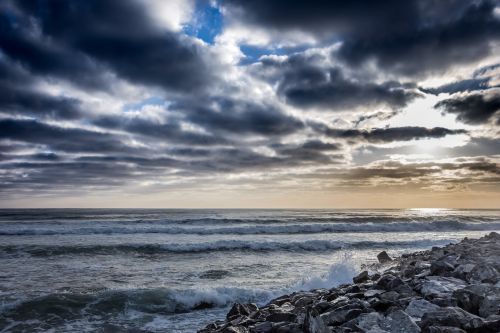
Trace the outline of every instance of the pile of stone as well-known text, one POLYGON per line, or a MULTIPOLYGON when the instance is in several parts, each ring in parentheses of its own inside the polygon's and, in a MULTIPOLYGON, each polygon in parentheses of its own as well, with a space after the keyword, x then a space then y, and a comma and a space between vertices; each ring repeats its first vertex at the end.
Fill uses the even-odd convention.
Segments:
POLYGON ((492 233, 480 239, 465 239, 457 244, 451 244, 441 248, 405 255, 400 258, 392 259, 384 252, 378 255, 379 263, 377 269, 362 272, 353 279, 353 284, 343 285, 330 289, 318 289, 305 292, 298 292, 277 298, 260 308, 254 304, 234 304, 224 321, 218 321, 197 332, 202 333, 283 333, 287 332, 324 333, 340 332, 393 333, 461 333, 465 332, 500 333, 500 234, 492 233))

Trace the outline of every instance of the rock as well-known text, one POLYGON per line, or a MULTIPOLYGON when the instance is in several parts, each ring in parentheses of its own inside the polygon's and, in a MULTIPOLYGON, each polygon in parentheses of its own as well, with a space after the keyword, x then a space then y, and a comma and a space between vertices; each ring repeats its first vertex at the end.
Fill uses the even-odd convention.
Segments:
POLYGON ((391 274, 384 274, 376 283, 377 286, 385 289, 386 290, 391 290, 401 285, 405 283, 399 278, 391 274))
POLYGON ((434 311, 430 312, 424 314, 421 321, 420 325, 424 330, 430 326, 448 326, 460 328, 466 330, 466 331, 476 329, 480 327, 484 324, 483 320, 479 317, 469 313, 460 308, 456 307, 448 307, 444 308, 441 308, 434 311))
POLYGON ((424 281, 421 288, 421 292, 424 296, 429 297, 438 297, 443 295, 448 296, 454 291, 465 287, 465 282, 459 279, 454 278, 450 277, 427 276, 424 281))
POLYGON ((222 330, 222 333, 247 333, 250 331, 246 328, 241 326, 231 326, 222 330))
POLYGON ((362 313, 363 311, 362 310, 358 308, 353 308, 355 309, 336 310, 322 314, 320 316, 323 321, 326 325, 333 326, 337 325, 342 324, 356 317, 362 313))
POLYGON ((250 332, 253 333, 267 333, 271 332, 273 328, 273 324, 270 322, 266 322, 261 322, 254 325, 250 327, 250 332))
POLYGON ((295 321, 297 317, 296 314, 295 314, 288 312, 274 312, 267 316, 266 320, 270 322, 293 322, 295 321))
POLYGON ((393 261, 392 260, 392 258, 388 255, 386 251, 381 251, 377 256, 377 258, 379 262, 380 263, 382 264, 393 261))
POLYGON ((489 264, 479 264, 474 267, 471 272, 466 275, 467 280, 471 283, 481 283, 485 282, 487 283, 496 284, 500 279, 500 275, 496 268, 489 264))
POLYGON ((250 315, 258 310, 258 308, 255 304, 251 303, 247 304, 235 303, 232 307, 227 314, 226 318, 229 320, 233 320, 238 317, 241 316, 250 316, 250 315))
POLYGON ((445 259, 435 261, 431 263, 430 270, 431 275, 433 275, 446 276, 447 274, 451 275, 455 268, 455 266, 450 262, 445 259))
POLYGON ((353 282, 357 284, 360 283, 367 281, 369 279, 369 275, 367 270, 363 271, 355 277, 353 278, 353 282))
POLYGON ((417 333, 422 332, 420 328, 413 320, 408 314, 400 310, 392 312, 378 325, 383 329, 389 332, 394 333, 404 332, 405 333, 417 333))
POLYGON ((431 326, 427 328, 427 332, 430 333, 467 333, 467 332, 461 329, 456 327, 444 326, 431 326))
POLYGON ((385 292, 387 292, 384 290, 376 289, 373 289, 366 291, 364 294, 365 297, 368 298, 375 296, 376 296, 385 292))
POLYGON ((300 325, 295 323, 290 323, 277 327, 274 331, 274 332, 279 333, 303 333, 303 331, 300 325))
POLYGON ((388 315, 384 316, 374 312, 366 314, 362 314, 358 317, 345 325, 359 331, 367 333, 418 333, 422 331, 417 324, 412 320, 410 316, 403 311, 397 310, 388 315))
POLYGON ((304 333, 330 333, 330 331, 325 324, 321 318, 318 314, 314 309, 308 309, 305 316, 303 327, 304 333))
POLYGON ((457 300, 457 305, 467 311, 485 318, 492 315, 500 315, 500 288, 487 284, 479 284, 477 285, 471 285, 455 291, 453 295, 457 300))
POLYGON ((406 306, 405 312, 412 317, 420 319, 424 314, 429 312, 436 311, 440 307, 427 301, 423 299, 414 299, 412 300, 411 300, 407 307, 406 306))
POLYGON ((310 304, 314 301, 314 297, 305 296, 297 299, 294 303, 295 307, 300 307, 298 308, 304 307, 310 304))
POLYGON ((466 280, 466 276, 473 270, 476 265, 475 264, 467 263, 468 264, 464 264, 458 265, 452 273, 452 276, 459 279, 466 280))

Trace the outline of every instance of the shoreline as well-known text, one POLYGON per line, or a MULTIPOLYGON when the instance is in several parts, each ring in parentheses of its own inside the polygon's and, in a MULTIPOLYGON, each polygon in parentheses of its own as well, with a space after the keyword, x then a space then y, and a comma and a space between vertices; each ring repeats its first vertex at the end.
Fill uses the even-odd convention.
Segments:
POLYGON ((329 333, 336 332, 397 333, 461 333, 465 332, 482 333, 500 333, 500 234, 493 232, 479 239, 464 239, 458 243, 407 254, 392 260, 384 251, 377 256, 380 264, 373 266, 371 272, 365 271, 353 278, 353 283, 341 285, 330 289, 317 289, 296 292, 278 297, 260 308, 256 305, 235 303, 226 315, 226 319, 213 322, 198 331, 200 333, 329 333))

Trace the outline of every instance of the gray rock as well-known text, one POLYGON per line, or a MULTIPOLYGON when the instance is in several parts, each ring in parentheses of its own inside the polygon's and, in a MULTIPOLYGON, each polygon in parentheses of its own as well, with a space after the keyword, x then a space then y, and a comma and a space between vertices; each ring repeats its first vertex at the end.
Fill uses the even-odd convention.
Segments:
POLYGON ((461 329, 456 327, 442 326, 431 326, 427 328, 427 332, 430 333, 467 333, 467 332, 461 329))
POLYGON ((411 300, 407 307, 406 306, 405 312, 412 317, 420 319, 426 313, 434 311, 440 308, 438 306, 427 301, 423 299, 414 299, 412 300, 411 300))
POLYGON ((274 332, 279 333, 303 333, 303 331, 300 325, 295 323, 287 323, 274 329, 274 332))
POLYGON ((485 282, 495 284, 500 280, 500 275, 496 268, 492 265, 488 264, 479 264, 474 267, 471 272, 467 274, 467 280, 472 283, 481 283, 485 282))
POLYGON ((483 320, 479 317, 469 313, 460 308, 456 307, 448 307, 444 308, 441 308, 434 311, 426 313, 422 318, 420 325, 424 330, 430 326, 448 326, 455 327, 463 329, 467 331, 476 329, 484 325, 483 320))
POLYGON ((353 308, 355 309, 336 310, 322 314, 320 316, 323 321, 326 325, 333 326, 337 325, 342 324, 356 317, 362 313, 363 311, 362 310, 358 308, 353 308))
POLYGON ((295 314, 288 312, 274 312, 267 316, 266 320, 270 322, 293 322, 295 321, 297 317, 296 314, 295 314))
POLYGON ((247 304, 235 303, 229 311, 226 316, 228 320, 233 320, 238 317, 241 316, 248 316, 257 311, 258 309, 257 305, 256 305, 252 303, 247 304))
POLYGON ((381 251, 377 256, 377 258, 379 262, 380 263, 382 264, 393 261, 392 260, 392 258, 388 255, 386 251, 381 251))
POLYGON ((389 332, 394 333, 417 333, 422 332, 420 328, 408 314, 400 310, 396 311, 392 312, 387 316, 385 318, 379 325, 382 329, 384 329, 389 332))
POLYGON ((304 333, 330 333, 330 331, 325 324, 322 319, 314 309, 308 309, 305 317, 303 327, 304 333))
POLYGON ((250 332, 253 333, 267 333, 271 332, 273 328, 273 324, 270 322, 260 322, 250 327, 250 332))
POLYGON ((368 271, 363 271, 355 277, 353 278, 353 282, 357 284, 360 283, 367 281, 369 278, 369 276, 368 271))
POLYGON ((421 292, 424 296, 431 297, 438 297, 443 295, 446 296, 450 295, 454 291, 465 287, 466 285, 464 281, 451 277, 427 276, 424 281, 421 288, 421 292))
POLYGON ((455 291, 453 295, 457 300, 458 306, 471 313, 479 315, 482 317, 487 317, 491 315, 495 315, 500 314, 500 288, 487 284, 479 284, 477 285, 471 285, 455 291))

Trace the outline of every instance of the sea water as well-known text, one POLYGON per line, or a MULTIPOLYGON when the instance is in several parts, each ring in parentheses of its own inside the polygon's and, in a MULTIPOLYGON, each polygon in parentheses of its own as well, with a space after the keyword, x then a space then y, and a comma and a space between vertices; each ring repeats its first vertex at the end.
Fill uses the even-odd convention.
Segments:
POLYGON ((263 304, 274 297, 294 291, 333 287, 350 281, 363 265, 375 262, 377 253, 384 249, 393 256, 459 241, 465 237, 479 237, 492 231, 500 231, 500 210, 198 210, 44 209, 40 210, 0 210, 0 332, 195 332, 211 321, 223 318, 233 302, 252 302, 263 304))

